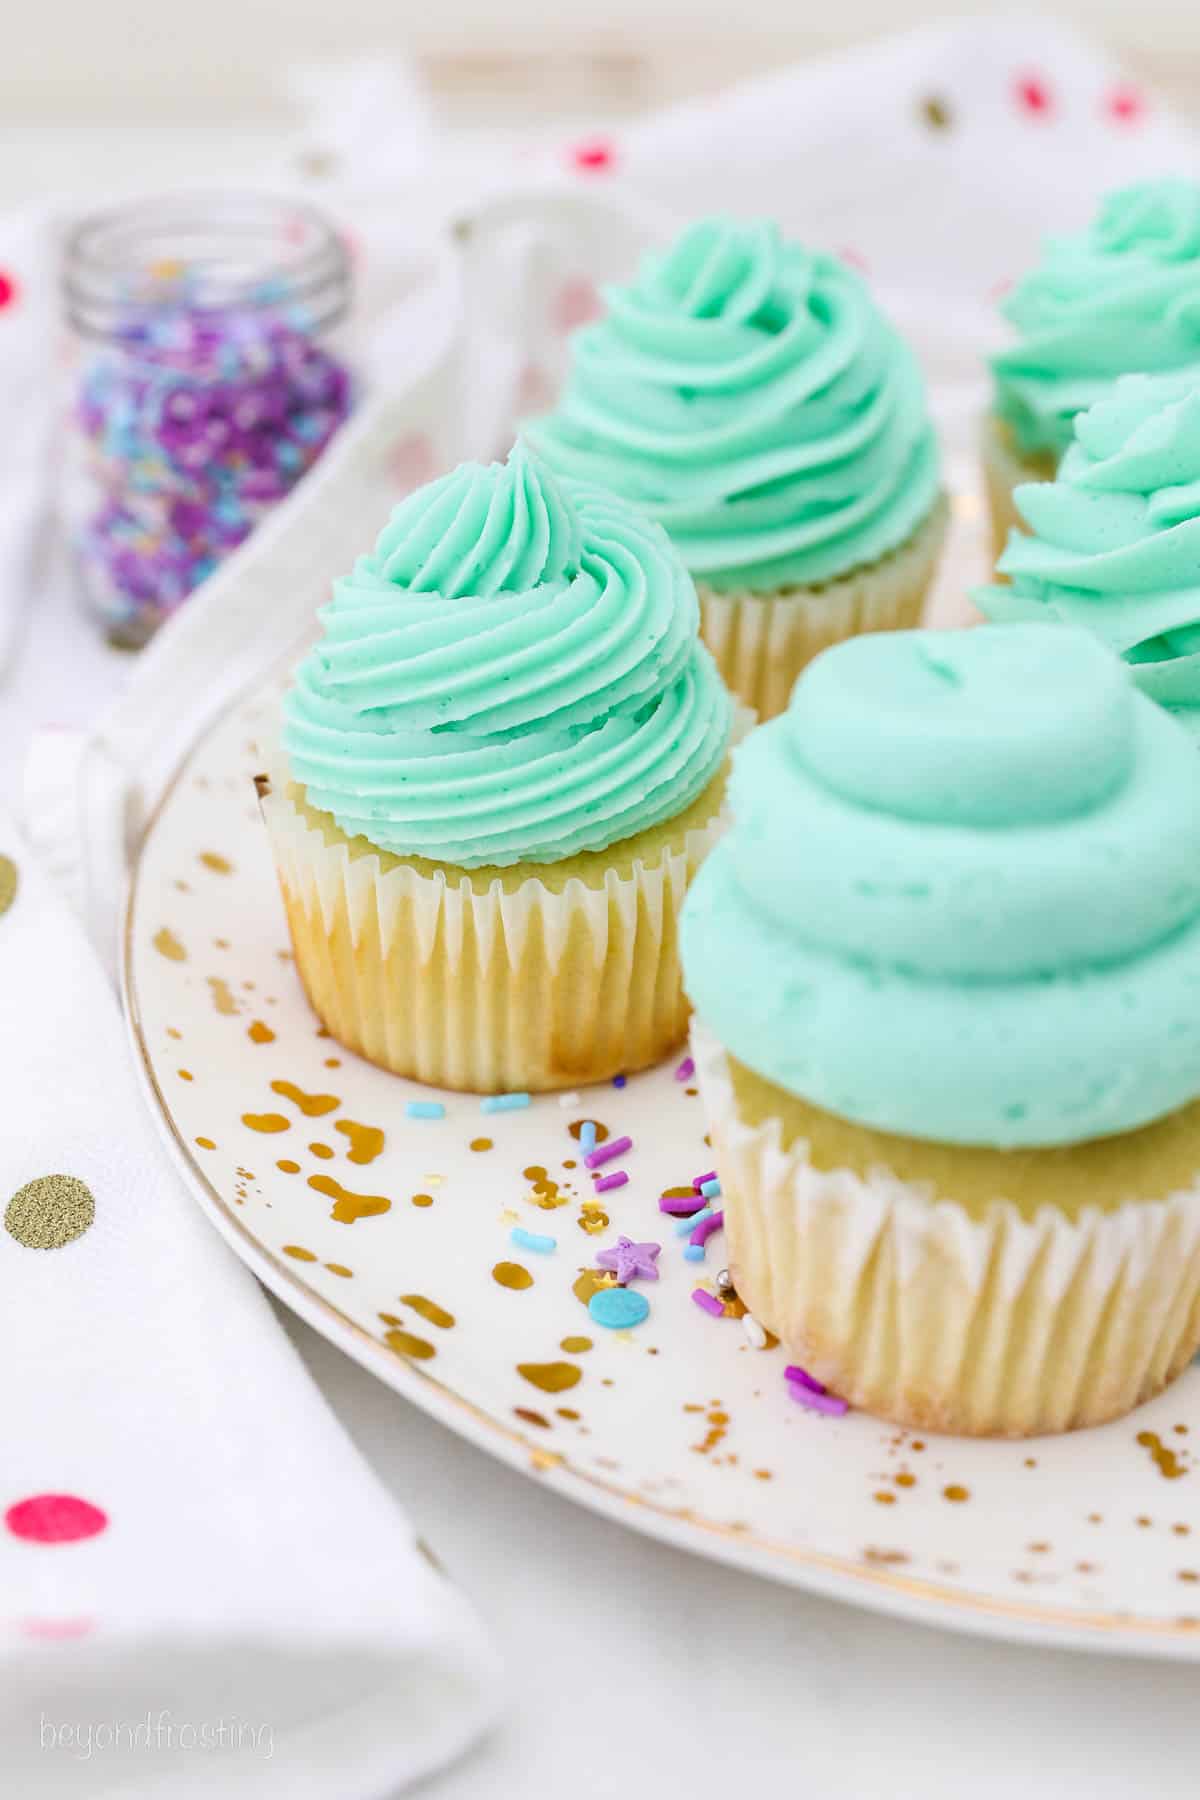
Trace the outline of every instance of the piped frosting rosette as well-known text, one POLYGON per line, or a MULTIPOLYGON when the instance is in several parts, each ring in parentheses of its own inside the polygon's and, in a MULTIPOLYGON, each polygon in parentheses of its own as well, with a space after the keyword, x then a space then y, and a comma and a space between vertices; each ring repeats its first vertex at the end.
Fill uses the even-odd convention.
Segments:
POLYGON ((630 285, 606 289, 607 316, 575 334, 568 382, 555 413, 527 425, 529 440, 553 468, 614 490, 664 526, 699 585, 703 634, 729 687, 765 718, 782 710, 799 669, 828 644, 857 632, 916 623, 937 561, 944 528, 938 455, 920 372, 911 352, 877 308, 861 278, 841 260, 785 242, 771 223, 713 219, 691 226, 665 253, 648 255, 630 285))
POLYGON ((285 743, 294 776, 350 837, 362 833, 383 849, 469 867, 552 862, 623 839, 682 812, 711 779, 725 754, 730 706, 710 658, 699 643, 695 590, 659 529, 600 491, 559 484, 518 445, 505 466, 467 466, 407 498, 320 615, 325 634, 299 668, 285 705, 285 743))
POLYGON ((1049 238, 1039 265, 1012 290, 1001 309, 1021 334, 1019 342, 993 358, 996 414, 1009 426, 1020 454, 1061 456, 1069 447, 1074 416, 1096 403, 1114 379, 1130 371, 1159 372, 1191 369, 1200 380, 1200 184, 1183 180, 1165 180, 1132 186, 1109 195, 1085 232, 1049 238))
POLYGON ((1141 690, 1176 713, 1194 735, 1200 736, 1200 371, 1166 377, 1131 376, 1118 381, 1110 395, 1077 420, 1075 438, 1053 483, 1021 485, 1014 498, 1030 534, 1013 533, 997 567, 1012 583, 977 596, 983 609, 993 619, 1037 618, 1084 627, 1128 663, 1141 690))
POLYGON ((505 465, 466 466, 406 499, 322 612, 323 636, 300 665, 284 704, 283 763, 266 801, 298 964, 316 1010, 339 1039, 389 1068, 433 1082, 482 1090, 555 1087, 639 1067, 671 1050, 686 1029, 675 925, 685 886, 717 833, 732 705, 700 641, 695 589, 662 531, 611 496, 551 476, 518 445, 505 465))
POLYGON ((552 467, 621 493, 664 525, 692 574, 714 588, 772 589, 820 584, 880 558, 903 544, 933 509, 939 490, 938 457, 921 377, 911 352, 880 313, 861 278, 840 260, 785 243, 772 223, 714 219, 693 225, 664 254, 648 254, 630 285, 605 289, 606 317, 574 335, 570 378, 556 412, 527 426, 528 440, 552 467))
POLYGON ((1181 1189, 1121 1192, 1118 1205, 1057 1209, 1055 1173, 1089 1141, 1121 1133, 1133 1165, 1155 1176, 1155 1146, 1200 1094, 1200 768, 1185 735, 1129 682, 1120 662, 1084 633, 1015 626, 962 633, 909 633, 855 640, 819 658, 803 676, 788 714, 753 735, 737 754, 731 796, 734 825, 699 876, 683 915, 684 978, 697 1011, 694 1048, 725 1191, 732 1268, 742 1299, 823 1381, 856 1403, 927 1428, 1023 1432, 1097 1421, 1125 1410, 1184 1365, 1200 1333, 1200 1149, 1181 1189), (765 1115, 747 1116, 739 1101, 739 1066, 775 1097, 765 1115), (955 1204, 955 1172, 992 1196, 984 1206, 955 1204), (841 1150, 830 1158, 809 1147, 824 1119, 841 1150), (794 1098, 809 1125, 789 1131, 794 1098))

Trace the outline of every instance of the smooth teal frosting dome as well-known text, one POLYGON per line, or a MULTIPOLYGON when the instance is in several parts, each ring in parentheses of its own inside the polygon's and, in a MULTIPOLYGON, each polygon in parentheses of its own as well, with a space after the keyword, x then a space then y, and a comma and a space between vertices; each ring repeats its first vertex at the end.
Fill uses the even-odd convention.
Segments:
POLYGON ((1017 625, 965 632, 908 632, 857 637, 824 653, 800 677, 787 713, 754 733, 735 754, 731 793, 734 825, 702 867, 683 910, 682 945, 686 987, 699 1016, 739 1060, 779 1086, 832 1113, 874 1128, 951 1144, 1010 1147, 1071 1143, 1135 1128, 1200 1096, 1200 760, 1179 727, 1134 688, 1120 662, 1086 633, 1017 625))
POLYGON ((872 562, 901 546, 932 511, 940 486, 937 449, 916 360, 873 302, 861 278, 841 261, 784 242, 772 223, 711 219, 691 226, 665 253, 646 256, 630 285, 606 289, 607 316, 575 333, 571 370, 557 411, 525 426, 528 441, 553 468, 619 492, 664 526, 694 575, 716 589, 817 585, 872 562))
POLYGON ((1191 368, 1200 381, 1200 184, 1180 179, 1134 185, 1107 196, 1086 232, 1048 238, 1038 267, 1013 288, 1001 309, 1018 330, 1021 341, 992 359, 996 413, 1010 425, 1020 451, 1061 456, 1070 443, 1073 418, 1096 402, 1115 378, 1128 372, 1166 372, 1191 368))
POLYGON ((363 834, 381 849, 469 867, 555 861, 617 842, 685 811, 715 774, 727 750, 732 705, 698 636, 698 605, 693 584, 662 531, 619 500, 571 481, 558 482, 518 444, 505 465, 466 465, 405 499, 322 611, 323 636, 300 664, 284 703, 284 742, 292 772, 314 806, 329 812, 347 835, 363 834))
POLYGON ((1200 737, 1200 372, 1160 377, 1130 376, 1116 383, 1109 396, 1076 421, 1076 437, 1053 483, 1020 485, 1013 496, 1031 534, 1013 533, 997 567, 1012 583, 977 595, 980 606, 994 620, 1032 618, 1083 626, 1130 664, 1141 689, 1174 712, 1193 734, 1200 737))

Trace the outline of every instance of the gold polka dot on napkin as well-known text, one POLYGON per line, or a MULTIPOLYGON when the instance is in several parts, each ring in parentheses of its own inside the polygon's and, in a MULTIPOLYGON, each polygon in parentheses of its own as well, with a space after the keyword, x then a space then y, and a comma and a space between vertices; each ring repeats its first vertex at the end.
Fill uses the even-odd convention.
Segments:
POLYGON ((26 1248, 47 1250, 62 1247, 84 1234, 95 1221, 95 1201, 86 1183, 70 1175, 52 1174, 31 1181, 16 1192, 9 1201, 4 1216, 4 1227, 14 1239, 26 1248))
POLYGON ((18 869, 14 861, 6 855, 0 854, 0 916, 4 915, 12 905, 17 893, 18 883, 18 869))

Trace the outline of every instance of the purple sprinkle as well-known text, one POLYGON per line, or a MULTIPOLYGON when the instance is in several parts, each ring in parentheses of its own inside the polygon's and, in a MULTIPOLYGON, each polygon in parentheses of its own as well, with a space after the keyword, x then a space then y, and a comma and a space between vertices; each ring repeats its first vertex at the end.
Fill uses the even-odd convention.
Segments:
POLYGON ((607 1176, 595 1179, 594 1186, 594 1191, 598 1193, 621 1187, 627 1183, 629 1178, 625 1171, 617 1171, 607 1176))
POLYGON ((690 1081, 695 1073, 695 1066, 694 1059, 689 1055, 679 1064, 675 1072, 675 1080, 681 1083, 690 1081))
POLYGON ((624 1074, 620 1074, 613 1078, 613 1086, 618 1089, 623 1089, 626 1085, 627 1078, 624 1074))
POLYGON ((598 1147, 584 1157, 585 1165, 590 1169, 594 1169, 626 1153, 632 1146, 632 1139, 627 1135, 612 1140, 598 1147))
POLYGON ((722 1228, 724 1220, 723 1210, 718 1210, 700 1222, 690 1236, 689 1243, 694 1246, 703 1246, 709 1237, 716 1231, 722 1228))
POLYGON ((686 1197, 662 1195, 659 1200, 658 1205, 661 1212, 677 1217, 690 1217, 706 1208, 707 1203, 701 1195, 695 1194, 686 1197))
POLYGON ((821 1395, 825 1394, 829 1391, 826 1386, 820 1382, 807 1371, 798 1365, 788 1365, 784 1371, 785 1379, 799 1384, 811 1392, 821 1395))
POLYGON ((702 1288, 696 1287, 692 1292, 692 1298, 695 1303, 711 1316, 720 1317, 724 1315, 724 1303, 714 1295, 702 1288))
POLYGON ((692 1184, 698 1193, 704 1184, 718 1179, 717 1173, 714 1169, 704 1174, 694 1177, 692 1184))
POLYGON ((786 1386, 793 1400, 810 1410, 837 1417, 844 1415, 850 1408, 845 1400, 825 1392, 816 1392, 796 1382, 789 1381, 786 1386))

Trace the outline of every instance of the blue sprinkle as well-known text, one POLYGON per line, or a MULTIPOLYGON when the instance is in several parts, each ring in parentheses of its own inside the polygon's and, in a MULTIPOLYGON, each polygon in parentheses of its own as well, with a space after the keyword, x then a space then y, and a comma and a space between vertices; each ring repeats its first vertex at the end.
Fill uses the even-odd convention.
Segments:
POLYGON ((406 1117, 413 1119, 440 1119, 445 1117, 445 1107, 443 1103, 434 1101, 414 1101, 407 1102, 406 1109, 406 1117))
POLYGON ((680 1237, 690 1236, 691 1232, 706 1219, 711 1217, 712 1209, 706 1206, 698 1212, 687 1218, 679 1220, 675 1225, 675 1234, 680 1237))
POLYGON ((701 1186, 699 1191, 701 1195, 707 1199, 713 1199, 721 1196, 722 1191, 719 1179, 714 1179, 704 1182, 701 1186))
POLYGON ((627 1078, 624 1074, 620 1074, 613 1078, 613 1086, 618 1089, 623 1089, 626 1085, 627 1078))
POLYGON ((528 1092, 495 1095, 486 1097, 481 1102, 481 1111, 485 1113, 494 1113, 518 1110, 528 1107, 531 1102, 528 1092))
POLYGON ((589 1314, 597 1324, 614 1330, 628 1328, 638 1325, 648 1316, 650 1309, 649 1303, 643 1293, 635 1289, 616 1286, 595 1291, 588 1304, 589 1314))
POLYGON ((510 1234, 510 1242, 514 1247, 543 1254, 552 1253, 557 1247, 557 1240, 552 1236, 532 1233, 520 1227, 514 1227, 510 1234))
POLYGON ((596 1146, 597 1130, 596 1123, 591 1120, 585 1120, 581 1126, 579 1142, 581 1150, 584 1156, 590 1155, 596 1146))
POLYGON ((688 1244, 683 1251, 683 1256, 686 1261, 699 1262, 705 1260, 705 1249, 703 1245, 696 1245, 688 1244))

